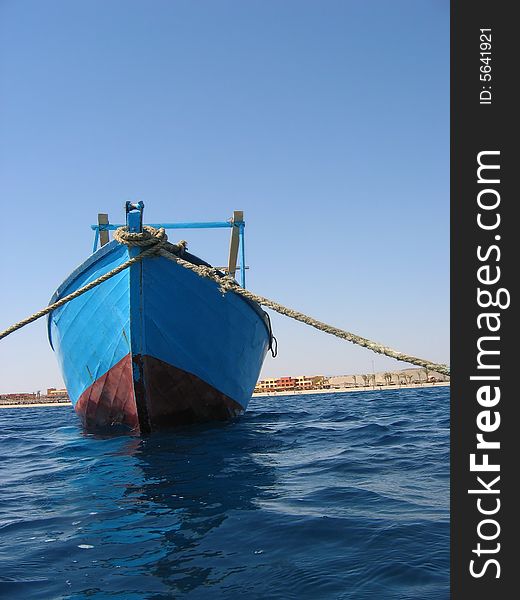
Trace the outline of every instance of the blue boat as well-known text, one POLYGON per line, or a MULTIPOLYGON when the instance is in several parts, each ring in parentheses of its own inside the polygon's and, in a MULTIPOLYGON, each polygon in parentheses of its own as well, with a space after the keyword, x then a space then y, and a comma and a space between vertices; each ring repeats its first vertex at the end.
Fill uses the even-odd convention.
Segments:
MULTIPOLYGON (((87 430, 123 429, 143 433, 166 427, 207 421, 232 419, 245 411, 257 381, 267 350, 272 347, 273 338, 269 318, 259 305, 232 292, 223 293, 216 282, 203 277, 162 256, 154 256, 140 261, 50 313, 48 319, 49 341, 56 354, 72 404, 87 430)), ((139 254, 143 250, 108 239, 109 231, 121 226, 108 224, 107 215, 100 215, 98 225, 93 225, 95 238, 93 254, 67 277, 52 297, 50 304, 77 290, 139 254)), ((153 224, 166 229, 224 227, 231 228, 229 263, 221 276, 241 273, 241 285, 245 287, 244 224, 242 213, 236 212, 230 221, 209 223, 153 224), (240 249, 241 263, 237 268, 237 257, 240 249)), ((128 232, 141 232, 144 204, 126 204, 128 232)), ((210 265, 186 251, 183 245, 170 245, 171 252, 194 265, 210 265)))

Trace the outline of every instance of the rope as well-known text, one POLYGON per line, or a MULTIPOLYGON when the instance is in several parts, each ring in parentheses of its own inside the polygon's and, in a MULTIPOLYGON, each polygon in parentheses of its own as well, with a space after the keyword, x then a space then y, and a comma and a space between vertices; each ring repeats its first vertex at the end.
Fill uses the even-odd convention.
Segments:
POLYGON ((168 240, 164 228, 156 229, 150 226, 145 225, 142 232, 138 233, 134 232, 129 232, 127 226, 118 228, 114 233, 115 240, 128 246, 143 247, 162 245, 168 240))
POLYGON ((366 348, 376 353, 382 354, 398 360, 419 366, 449 376, 451 371, 448 366, 436 363, 410 355, 402 353, 387 346, 322 322, 300 312, 284 306, 272 300, 256 294, 243 288, 230 276, 219 276, 216 269, 202 266, 198 266, 160 250, 159 254, 165 258, 175 262, 201 276, 209 278, 216 282, 223 292, 230 291, 235 293, 284 315, 324 332, 366 348))
POLYGON ((449 376, 451 371, 447 365, 434 363, 428 360, 402 353, 387 346, 330 325, 243 288, 230 275, 222 276, 220 271, 212 267, 195 265, 180 257, 187 247, 184 240, 176 244, 169 244, 164 228, 156 229, 150 226, 144 226, 142 233, 129 232, 127 227, 119 227, 113 235, 117 241, 130 247, 147 248, 138 255, 122 264, 81 288, 19 322, 0 333, 0 340, 17 330, 49 313, 90 290, 124 270, 148 257, 161 256, 195 273, 216 283, 223 294, 229 291, 235 293, 272 310, 329 334, 383 355, 449 376))
POLYGON ((167 243, 167 238, 164 228, 156 229, 149 226, 143 226, 143 233, 138 233, 128 232, 128 227, 125 226, 117 229, 114 233, 115 239, 120 243, 130 246, 149 247, 149 249, 132 258, 88 284, 63 298, 28 317, 14 324, 10 327, 0 333, 0 340, 6 337, 17 330, 46 315, 104 282, 131 266, 141 261, 145 258, 156 255, 159 249, 166 246, 170 248, 175 252, 183 252, 186 247, 186 241, 181 241, 178 245, 167 243))

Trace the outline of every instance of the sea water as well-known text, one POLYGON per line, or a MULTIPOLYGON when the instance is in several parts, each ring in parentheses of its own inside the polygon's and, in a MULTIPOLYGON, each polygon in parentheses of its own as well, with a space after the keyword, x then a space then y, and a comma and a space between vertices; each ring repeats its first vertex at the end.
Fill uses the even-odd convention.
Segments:
POLYGON ((157 599, 175 598, 320 599, 443 599, 449 596, 449 387, 265 397, 253 398, 246 415, 231 423, 187 427, 146 437, 98 437, 84 433, 71 407, 0 409, 0 597, 28 599, 80 598, 157 599))

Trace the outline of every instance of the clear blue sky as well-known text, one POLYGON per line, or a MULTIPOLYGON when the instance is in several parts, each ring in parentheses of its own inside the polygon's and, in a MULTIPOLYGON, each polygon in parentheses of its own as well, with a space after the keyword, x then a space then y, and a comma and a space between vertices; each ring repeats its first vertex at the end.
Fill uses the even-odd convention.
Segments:
MULTIPOLYGON (((113 223, 122 220, 125 200, 144 200, 147 221, 225 220, 236 209, 245 210, 249 286, 253 290, 333 324, 407 352, 441 362, 449 362, 449 2, 445 0, 153 0, 24 0, 0 0, 0 186, 2 202, 0 249, 0 330, 46 305, 54 289, 91 251, 91 228, 98 212, 108 212, 113 223)), ((280 347, 278 359, 267 358, 262 375, 362 373, 407 367, 275 315, 272 319, 280 347)), ((41 390, 63 384, 41 320, 0 342, 0 392, 41 390)), ((228 231, 182 233, 195 253, 218 265, 226 260, 228 231)))

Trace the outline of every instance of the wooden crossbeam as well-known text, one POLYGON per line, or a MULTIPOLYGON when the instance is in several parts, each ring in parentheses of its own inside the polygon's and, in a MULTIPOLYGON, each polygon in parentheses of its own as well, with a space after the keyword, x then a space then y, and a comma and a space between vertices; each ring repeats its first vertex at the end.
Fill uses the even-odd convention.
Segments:
MULTIPOLYGON (((99 237, 100 245, 103 246, 109 242, 109 230, 99 230, 99 237)), ((102 213, 98 213, 98 225, 105 225, 109 224, 108 214, 102 213)))
MULTIPOLYGON (((237 263, 239 244, 239 228, 235 226, 231 228, 228 264, 227 270, 228 274, 234 277, 237 269, 237 263)), ((236 223, 243 222, 243 211, 234 211, 233 216, 231 222, 236 223)))

